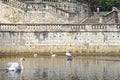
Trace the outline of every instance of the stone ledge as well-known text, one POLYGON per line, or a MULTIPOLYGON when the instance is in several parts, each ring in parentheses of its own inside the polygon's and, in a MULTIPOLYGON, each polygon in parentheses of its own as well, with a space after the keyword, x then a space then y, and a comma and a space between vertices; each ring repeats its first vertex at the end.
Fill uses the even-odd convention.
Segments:
POLYGON ((120 24, 9 24, 1 23, 0 26, 0 31, 27 31, 25 32, 34 31, 88 31, 86 32, 91 31, 105 31, 103 32, 112 31, 120 31, 120 24))

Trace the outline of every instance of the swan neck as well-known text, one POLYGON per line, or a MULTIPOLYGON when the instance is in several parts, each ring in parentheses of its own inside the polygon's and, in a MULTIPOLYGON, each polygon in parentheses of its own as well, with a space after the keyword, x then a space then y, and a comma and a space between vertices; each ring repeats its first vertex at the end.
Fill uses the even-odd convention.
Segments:
POLYGON ((23 64, 21 59, 20 62, 21 69, 24 69, 23 64))

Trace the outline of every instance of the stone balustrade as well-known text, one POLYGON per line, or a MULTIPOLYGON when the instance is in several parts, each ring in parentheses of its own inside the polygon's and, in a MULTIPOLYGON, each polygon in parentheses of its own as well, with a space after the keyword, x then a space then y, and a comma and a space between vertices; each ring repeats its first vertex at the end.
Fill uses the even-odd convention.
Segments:
POLYGON ((102 15, 103 21, 105 23, 112 21, 111 23, 118 23, 119 19, 118 21, 118 11, 112 11, 104 15, 102 15))
POLYGON ((27 5, 24 3, 17 0, 12 0, 14 1, 10 0, 12 1, 3 1, 5 0, 1 1, 5 4, 9 5, 13 7, 18 8, 24 11, 28 11, 25 9, 27 9, 27 5))
POLYGON ((73 20, 73 18, 77 15, 76 10, 77 7, 75 3, 74 4, 72 3, 67 3, 65 4, 57 2, 47 2, 41 1, 43 2, 39 1, 41 2, 29 1, 24 1, 19 0, 15 1, 4 1, 2 2, 8 5, 13 6, 13 7, 21 9, 26 12, 29 11, 41 11, 46 10, 47 11, 48 10, 52 12, 62 16, 68 19, 73 20), (68 5, 70 6, 65 6, 68 5), (57 6, 58 5, 60 6, 57 6), (60 7, 61 6, 63 7, 60 7), (68 8, 70 9, 67 9, 68 8), (74 10, 76 11, 73 11, 74 10))
POLYGON ((39 31, 37 32, 42 31, 54 31, 52 32, 57 31, 63 31, 67 32, 74 31, 104 31, 102 32, 107 31, 120 31, 120 24, 9 24, 1 23, 0 26, 0 31, 24 31, 28 32, 33 31, 39 31))

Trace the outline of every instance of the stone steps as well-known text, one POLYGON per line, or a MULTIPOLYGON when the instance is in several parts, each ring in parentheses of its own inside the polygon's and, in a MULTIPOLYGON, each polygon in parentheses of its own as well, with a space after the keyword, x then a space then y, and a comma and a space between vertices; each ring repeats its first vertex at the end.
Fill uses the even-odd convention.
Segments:
POLYGON ((86 20, 82 21, 82 23, 99 23, 99 19, 101 15, 104 15, 108 13, 109 12, 100 12, 100 14, 97 14, 95 11, 93 15, 93 16, 87 18, 86 20))

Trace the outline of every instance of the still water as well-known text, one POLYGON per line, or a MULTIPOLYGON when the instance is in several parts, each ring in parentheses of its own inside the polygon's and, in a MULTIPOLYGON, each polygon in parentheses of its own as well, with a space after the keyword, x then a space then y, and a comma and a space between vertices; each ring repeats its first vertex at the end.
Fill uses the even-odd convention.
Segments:
POLYGON ((0 57, 0 80, 120 80, 120 58, 118 57, 75 57, 71 60, 67 60, 67 58, 63 56, 57 57, 44 56, 32 57, 25 57, 24 56, 25 60, 23 63, 25 69, 24 70, 20 72, 21 71, 14 72, 16 71, 11 72, 7 72, 5 69, 7 68, 7 63, 10 62, 19 62, 20 57, 11 57, 3 56, 5 57, 0 57))

